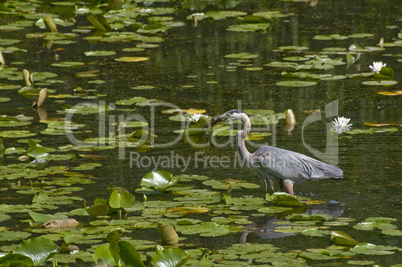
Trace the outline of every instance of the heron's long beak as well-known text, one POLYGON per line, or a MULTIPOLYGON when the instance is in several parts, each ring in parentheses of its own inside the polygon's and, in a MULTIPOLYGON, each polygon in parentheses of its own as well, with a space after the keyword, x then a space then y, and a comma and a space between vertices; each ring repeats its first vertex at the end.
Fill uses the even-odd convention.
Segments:
POLYGON ((210 124, 212 128, 220 124, 225 120, 223 116, 219 116, 214 118, 210 121, 210 124))

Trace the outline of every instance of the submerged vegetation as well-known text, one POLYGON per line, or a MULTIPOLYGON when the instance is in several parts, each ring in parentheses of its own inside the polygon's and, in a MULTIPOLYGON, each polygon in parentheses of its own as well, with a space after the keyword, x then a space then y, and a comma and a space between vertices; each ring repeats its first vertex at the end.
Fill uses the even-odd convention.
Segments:
MULTIPOLYGON (((402 234, 396 218, 366 216, 362 219, 343 216, 344 206, 342 198, 330 201, 315 197, 292 196, 279 192, 262 197, 255 192, 262 187, 246 179, 233 178, 225 174, 197 173, 186 169, 169 172, 162 168, 152 170, 154 166, 147 166, 145 176, 136 168, 125 179, 135 183, 119 180, 106 181, 117 157, 129 150, 134 155, 158 151, 156 145, 175 134, 182 134, 179 143, 186 149, 210 156, 211 140, 236 136, 237 131, 232 124, 222 124, 206 134, 205 126, 211 120, 215 106, 188 101, 186 110, 166 102, 174 95, 185 94, 195 99, 206 93, 222 102, 226 101, 216 88, 224 83, 222 77, 234 73, 254 86, 253 73, 276 78, 272 84, 277 90, 297 92, 339 81, 357 84, 380 99, 401 97, 396 65, 402 59, 391 48, 402 46, 402 32, 392 32, 392 39, 375 44, 376 34, 363 32, 317 34, 310 39, 322 44, 320 51, 302 43, 276 42, 275 57, 266 57, 257 49, 240 46, 222 53, 201 72, 190 69, 178 86, 168 78, 170 73, 186 68, 176 60, 174 66, 165 64, 163 58, 152 50, 162 48, 167 58, 172 41, 171 31, 180 27, 189 29, 190 34, 179 38, 195 38, 190 31, 197 27, 215 27, 219 22, 225 34, 237 35, 246 34, 245 39, 268 33, 280 25, 286 25, 296 15, 285 8, 249 12, 242 1, 111 1, 7 1, 0 3, 0 137, 0 265, 39 266, 45 264, 64 265, 104 263, 111 266, 251 266, 305 266, 327 262, 337 265, 374 265, 383 258, 401 254, 401 248, 392 245, 402 234), (387 63, 372 61, 373 53, 387 53, 387 63), (161 118, 163 131, 155 132, 155 117, 161 118), (169 79, 157 82, 156 73, 169 79), (167 93, 160 87, 177 87, 167 93), (104 181, 97 176, 100 172, 106 175, 104 181), (144 109, 153 111, 150 117, 144 109)), ((378 138, 399 133, 400 122, 386 121, 374 116, 373 121, 359 121, 353 117, 353 130, 331 132, 331 143, 368 136, 378 138)), ((275 127, 286 120, 286 133, 290 135, 297 124, 292 109, 285 113, 251 104, 247 111, 253 125, 275 127)), ((260 141, 272 136, 273 132, 258 129, 249 135, 248 141, 260 141)), ((308 1, 280 1, 284 6, 303 5, 308 1)), ((195 53, 191 62, 195 64, 200 60, 195 53)), ((396 257, 388 261, 397 266, 396 257)), ((340 125, 347 128, 348 121, 340 125)))

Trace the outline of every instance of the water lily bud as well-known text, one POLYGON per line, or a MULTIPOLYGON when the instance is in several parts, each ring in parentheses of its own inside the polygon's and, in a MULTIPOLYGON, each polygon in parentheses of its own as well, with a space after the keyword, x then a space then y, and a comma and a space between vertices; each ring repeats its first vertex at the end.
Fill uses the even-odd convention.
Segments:
POLYGON ((295 124, 296 122, 295 116, 293 110, 291 109, 289 109, 285 111, 285 115, 286 123, 291 124, 295 124))

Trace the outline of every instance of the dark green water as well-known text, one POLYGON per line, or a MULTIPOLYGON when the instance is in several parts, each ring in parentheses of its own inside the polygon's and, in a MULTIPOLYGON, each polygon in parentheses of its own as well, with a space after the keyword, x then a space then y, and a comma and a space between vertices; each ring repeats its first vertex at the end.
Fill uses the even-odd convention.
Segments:
MULTIPOLYGON (((61 105, 103 101, 110 105, 119 100, 138 96, 160 100, 167 104, 158 107, 122 107, 107 114, 111 116, 138 114, 155 123, 154 131, 160 143, 169 143, 178 136, 172 131, 180 129, 180 123, 169 120, 169 116, 160 112, 173 106, 184 109, 194 108, 205 109, 210 117, 238 107, 245 109, 271 109, 278 113, 290 108, 294 111, 298 123, 290 134, 284 131, 285 121, 281 121, 269 130, 272 135, 259 142, 299 152, 314 157, 305 144, 323 153, 327 148, 327 126, 334 119, 322 113, 321 118, 303 129, 303 123, 314 109, 324 110, 327 104, 337 100, 338 116, 350 117, 354 129, 368 129, 364 122, 385 123, 397 128, 398 132, 355 135, 340 134, 336 159, 344 174, 342 181, 316 181, 295 185, 295 193, 316 199, 340 202, 342 216, 354 218, 359 222, 369 217, 396 217, 400 227, 401 193, 401 126, 402 122, 401 95, 391 96, 376 94, 382 91, 400 91, 402 81, 401 46, 386 47, 385 51, 362 52, 360 67, 341 65, 325 71, 315 71, 320 74, 344 75, 370 71, 369 66, 374 61, 382 61, 394 70, 396 85, 390 87, 362 85, 368 78, 321 81, 316 85, 309 87, 285 87, 275 84, 286 79, 282 75, 286 69, 263 66, 274 61, 283 61, 284 57, 318 55, 327 48, 339 47, 345 50, 329 57, 342 57, 346 63, 346 49, 352 44, 376 47, 382 37, 387 43, 397 40, 402 28, 402 1, 319 1, 315 4, 274 1, 215 1, 188 3, 174 3, 183 8, 173 15, 175 20, 184 22, 184 26, 170 29, 157 35, 165 39, 159 46, 131 54, 121 50, 135 46, 138 42, 90 42, 84 39, 94 33, 78 34, 73 44, 53 44, 50 49, 43 46, 43 39, 26 39, 25 34, 43 31, 34 26, 16 31, 0 31, 0 38, 21 39, 15 47, 28 50, 24 53, 3 53, 8 66, 40 72, 48 71, 58 75, 57 79, 65 82, 47 85, 48 89, 54 89, 57 94, 74 94, 74 88, 94 89, 100 97, 87 98, 47 99, 45 105, 49 118, 59 118, 64 116, 61 111, 61 105), (225 29, 237 19, 232 18, 216 21, 199 21, 196 28, 185 18, 190 14, 210 10, 231 10, 244 11, 250 14, 259 11, 276 10, 290 16, 273 19, 270 29, 265 32, 232 32, 225 29), (370 37, 327 41, 315 40, 313 36, 335 34, 348 35, 369 32, 370 37), (225 55, 242 52, 257 54, 257 58, 240 62, 248 67, 261 68, 257 71, 248 71, 234 59, 225 59, 225 55), (58 61, 84 61, 84 66, 77 68, 57 68, 50 65, 58 61), (111 50, 118 52, 114 57, 86 57, 84 51, 111 50), (118 62, 111 59, 122 56, 146 56, 149 61, 132 63, 118 62), (303 46, 309 49, 302 52, 276 51, 280 46, 303 46), (76 72, 98 71, 99 76, 92 78, 75 77, 76 72), (134 90, 129 88, 140 85, 154 86, 149 90, 134 90), (92 84, 87 81, 102 79, 104 84, 92 84)), ((155 165, 137 166, 130 159, 130 153, 136 153, 136 149, 126 148, 119 157, 118 149, 95 152, 106 157, 98 161, 104 165, 90 173, 98 178, 95 184, 85 185, 85 191, 74 193, 89 200, 107 196, 106 186, 115 185, 134 190, 144 175, 154 169, 155 165)), ((229 157, 230 163, 227 167, 196 164, 196 151, 181 140, 166 147, 152 149, 139 155, 146 158, 175 155, 191 160, 188 168, 172 164, 166 170, 174 174, 186 173, 204 175, 214 179, 239 179, 262 184, 250 171, 234 166, 234 145, 210 148, 209 156, 229 157)), ((9 97, 11 101, 0 103, 0 115, 14 115, 22 114, 35 117, 31 126, 17 128, 40 132, 45 128, 39 121, 36 111, 30 108, 31 100, 25 99, 14 90, 0 90, 0 97, 9 97)), ((348 233, 361 241, 395 246, 401 243, 400 237, 384 236, 379 233, 352 230, 348 233)), ((97 136, 99 116, 94 114, 74 117, 75 122, 87 124, 86 132, 75 135, 80 139, 97 136)), ((229 237, 198 240, 204 247, 221 248, 238 242, 238 235, 229 237)), ((269 241, 285 250, 298 248, 295 244, 306 242, 304 237, 293 236, 269 241)), ((57 147, 70 143, 66 136, 40 136, 43 145, 57 147)), ((11 196, 19 202, 30 201, 31 196, 21 196, 9 190, 2 193, 2 203, 11 204, 7 197, 11 196)), ((59 27, 61 32, 70 32, 78 26, 90 25, 83 15, 77 15, 75 26, 59 27)), ((376 263, 388 266, 401 262, 397 255, 375 258, 376 263)), ((18 15, 0 14, 0 25, 19 20, 18 15)), ((265 196, 265 191, 262 186, 260 190, 246 190, 235 194, 265 196)), ((247 242, 268 242, 257 235, 251 235, 247 242)), ((22 80, 10 81, 0 79, 0 83, 23 85, 22 80)), ((147 6, 173 6, 172 3, 146 3, 147 6)), ((309 239, 312 246, 329 245, 309 239)), ((5 144, 16 145, 15 139, 5 139, 5 144)), ((45 4, 36 9, 53 12, 45 4)), ((224 143, 228 138, 219 138, 219 142, 224 143)), ((264 222, 259 221, 258 225, 263 228, 264 222)))

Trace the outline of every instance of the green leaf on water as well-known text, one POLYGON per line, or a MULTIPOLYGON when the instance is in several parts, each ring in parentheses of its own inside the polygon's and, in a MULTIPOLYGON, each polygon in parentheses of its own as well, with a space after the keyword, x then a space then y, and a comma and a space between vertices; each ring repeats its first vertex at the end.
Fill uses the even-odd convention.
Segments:
POLYGON ((389 255, 401 251, 401 249, 397 247, 392 246, 374 245, 376 244, 366 243, 359 243, 354 247, 350 249, 350 251, 358 254, 371 255, 389 255))
POLYGON ((32 233, 24 232, 7 231, 1 232, 0 233, 0 241, 12 241, 16 240, 25 239, 32 235, 30 234, 32 233))
POLYGON ((114 55, 117 53, 114 51, 107 51, 101 50, 98 50, 94 51, 88 51, 83 53, 87 56, 109 56, 114 55))
POLYGON ((298 65, 296 64, 298 63, 290 62, 279 62, 275 61, 264 65, 265 66, 271 67, 284 68, 290 68, 298 65))
POLYGON ((109 199, 109 203, 110 207, 118 209, 118 208, 122 208, 127 209, 125 208, 130 208, 134 207, 135 203, 135 197, 129 192, 118 192, 118 190, 114 190, 111 194, 110 198, 109 199))
POLYGON ((178 182, 178 178, 174 176, 170 173, 166 171, 155 171, 149 173, 142 178, 141 182, 141 186, 151 188, 153 188, 160 191, 163 191, 169 187, 173 186, 174 185, 178 182))
POLYGON ((39 223, 46 222, 50 220, 59 219, 64 219, 68 217, 65 215, 60 215, 56 216, 48 214, 43 214, 35 212, 31 210, 28 210, 29 215, 30 215, 34 222, 39 223))
POLYGON ((349 38, 348 36, 345 36, 337 34, 332 34, 330 35, 317 35, 312 39, 319 40, 345 40, 349 38))
POLYGON ((11 253, 7 255, 0 257, 0 266, 8 266, 29 267, 34 266, 34 263, 32 259, 31 258, 21 254, 15 253, 11 253))
POLYGON ((346 262, 348 263, 347 264, 355 266, 359 266, 368 265, 375 266, 375 261, 361 260, 350 260, 346 262))
POLYGON ((95 263, 98 263, 98 260, 100 260, 105 264, 108 266, 116 266, 117 264, 110 250, 110 245, 108 244, 103 244, 99 246, 98 246, 95 251, 93 255, 93 259, 95 263))
POLYGON ((63 67, 72 68, 79 67, 85 65, 85 63, 81 62, 77 62, 68 61, 64 62, 60 62, 51 64, 51 66, 58 67, 63 67))
POLYGON ((398 82, 393 80, 382 80, 378 81, 365 81, 361 83, 365 85, 376 86, 385 86, 383 87, 392 86, 398 84, 398 82))
POLYGON ((233 54, 229 54, 225 55, 225 58, 229 58, 244 59, 249 59, 256 58, 259 56, 256 54, 252 54, 247 52, 243 52, 241 53, 233 54))
POLYGON ((0 133, 0 137, 9 138, 16 138, 29 137, 37 135, 35 134, 37 133, 32 133, 26 130, 13 130, 9 131, 1 131, 0 133))
POLYGON ((269 194, 266 195, 266 199, 268 202, 272 202, 277 205, 279 206, 290 207, 299 207, 308 206, 308 204, 304 202, 303 202, 296 196, 291 195, 287 193, 281 192, 276 192, 270 196, 269 194))
POLYGON ((43 237, 39 237, 35 238, 29 239, 22 243, 15 249, 14 253, 18 253, 27 256, 33 260, 35 267, 43 263, 53 254, 57 253, 59 250, 58 246, 54 242, 47 238, 43 237))
POLYGON ((387 67, 382 67, 379 73, 375 72, 374 73, 374 78, 379 79, 393 79, 394 77, 394 72, 393 68, 387 67))
POLYGON ((86 208, 87 213, 92 217, 102 216, 108 214, 110 209, 109 206, 103 203, 97 203, 91 206, 86 208))
POLYGON ((282 82, 278 82, 275 84, 279 86, 292 87, 306 87, 313 86, 317 84, 317 82, 307 81, 280 81, 282 82))
POLYGON ((179 248, 167 247, 169 248, 163 248, 157 252, 157 253, 153 258, 151 261, 151 265, 157 267, 172 267, 181 266, 191 258, 191 254, 189 254, 185 251, 179 248))
POLYGON ((331 241, 335 242, 338 245, 348 245, 353 246, 357 245, 357 241, 351 237, 351 236, 346 233, 342 231, 331 231, 330 236, 331 234, 331 241))
POLYGON ((368 128, 370 129, 355 129, 344 132, 344 133, 352 135, 363 134, 372 134, 374 133, 374 129, 372 128, 368 128))
POLYGON ((402 231, 397 229, 386 229, 388 230, 383 230, 381 233, 385 235, 392 236, 402 236, 402 231))
POLYGON ((310 214, 305 213, 303 214, 293 214, 286 216, 287 219, 291 221, 325 221, 330 220, 333 218, 332 215, 324 214, 314 214, 314 213, 310 215, 310 214))
POLYGON ((271 214, 272 213, 281 213, 283 212, 292 210, 292 208, 290 207, 278 207, 272 206, 274 207, 266 207, 260 208, 259 207, 258 212, 263 213, 271 214))
POLYGON ((205 222, 200 224, 194 225, 189 225, 178 228, 177 231, 179 231, 183 234, 191 235, 192 234, 198 234, 201 236, 208 237, 221 236, 229 234, 231 232, 228 226, 224 225, 220 225, 214 222, 205 222))
POLYGON ((228 31, 241 32, 263 32, 267 30, 271 25, 270 23, 246 23, 248 24, 244 24, 230 25, 227 29, 228 31))
POLYGON ((92 24, 95 29, 102 31, 109 31, 111 30, 111 26, 102 14, 91 14, 87 15, 87 20, 92 24))
POLYGON ((146 61, 150 58, 144 57, 119 57, 121 58, 117 58, 113 59, 116 61, 123 62, 139 62, 146 61))
POLYGON ((118 105, 131 105, 143 102, 147 100, 146 98, 142 97, 134 97, 127 99, 119 100, 115 102, 118 105))
POLYGON ((134 247, 129 243, 125 241, 120 241, 119 243, 118 241, 119 253, 120 258, 126 265, 142 267, 144 266, 145 267, 145 265, 141 259, 140 255, 134 247))

